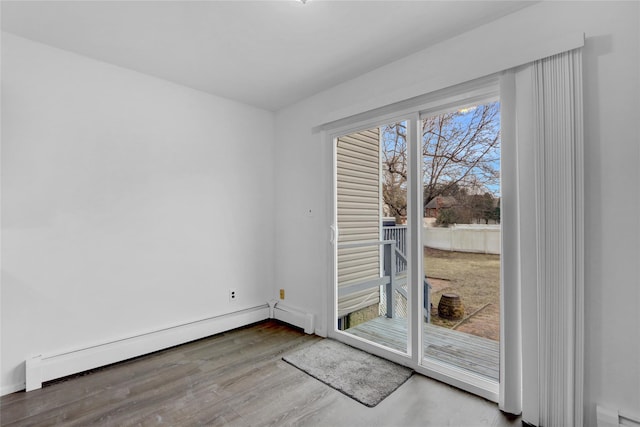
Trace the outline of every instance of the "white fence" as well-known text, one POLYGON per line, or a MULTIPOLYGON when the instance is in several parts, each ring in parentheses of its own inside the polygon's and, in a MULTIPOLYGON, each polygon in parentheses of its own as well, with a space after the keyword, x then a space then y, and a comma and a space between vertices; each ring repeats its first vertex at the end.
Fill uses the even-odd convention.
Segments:
POLYGON ((424 227, 422 235, 423 246, 439 249, 453 251, 497 254, 501 254, 501 232, 500 225, 477 225, 466 224, 451 226, 447 228, 424 227))

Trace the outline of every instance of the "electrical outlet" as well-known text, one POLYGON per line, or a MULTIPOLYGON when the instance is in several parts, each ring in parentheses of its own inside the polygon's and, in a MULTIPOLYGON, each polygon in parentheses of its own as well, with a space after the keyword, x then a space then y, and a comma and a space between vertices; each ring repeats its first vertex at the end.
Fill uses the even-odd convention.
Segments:
POLYGON ((229 300, 230 302, 234 302, 237 301, 238 297, 237 291, 234 289, 229 289, 229 300))
POLYGON ((283 300, 285 299, 285 291, 284 289, 280 289, 280 299, 283 300))

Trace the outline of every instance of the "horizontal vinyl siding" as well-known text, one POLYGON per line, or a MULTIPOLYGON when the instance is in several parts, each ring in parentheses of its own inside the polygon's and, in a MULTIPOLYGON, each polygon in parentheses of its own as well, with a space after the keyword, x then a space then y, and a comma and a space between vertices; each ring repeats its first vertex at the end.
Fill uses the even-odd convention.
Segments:
MULTIPOLYGON (((365 241, 378 241, 380 237, 380 180, 379 135, 378 128, 348 135, 338 139, 337 148, 337 197, 338 243, 365 241)), ((380 274, 379 245, 369 247, 338 249, 338 287, 379 278, 380 274)), ((338 302, 338 315, 341 316, 379 302, 379 290, 365 290, 341 298, 338 302)))
POLYGON ((339 304, 338 316, 342 316, 374 304, 378 304, 380 300, 378 292, 374 293, 367 291, 362 291, 351 294, 346 297, 340 299, 339 304))

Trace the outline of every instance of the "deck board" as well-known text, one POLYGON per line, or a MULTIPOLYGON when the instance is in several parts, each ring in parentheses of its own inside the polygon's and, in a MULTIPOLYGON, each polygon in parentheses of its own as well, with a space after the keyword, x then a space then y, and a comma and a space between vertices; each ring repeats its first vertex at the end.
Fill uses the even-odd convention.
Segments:
MULTIPOLYGON (((472 372, 497 381, 499 380, 499 342, 465 333, 429 324, 424 324, 424 353, 425 357, 466 369, 472 372)), ((406 353, 407 339, 407 319, 391 319, 384 317, 379 317, 346 330, 351 334, 406 353)))

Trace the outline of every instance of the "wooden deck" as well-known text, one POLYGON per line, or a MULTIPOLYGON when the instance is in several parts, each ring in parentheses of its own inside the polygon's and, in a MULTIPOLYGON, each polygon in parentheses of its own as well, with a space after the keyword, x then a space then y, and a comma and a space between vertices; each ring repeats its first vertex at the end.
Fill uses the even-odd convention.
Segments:
MULTIPOLYGON (((457 331, 424 323, 424 357, 434 359, 469 371, 497 381, 499 380, 499 342, 457 331)), ((354 335, 399 351, 406 351, 407 345, 407 324, 405 319, 392 319, 384 317, 378 317, 372 320, 351 328, 346 331, 354 335)))

